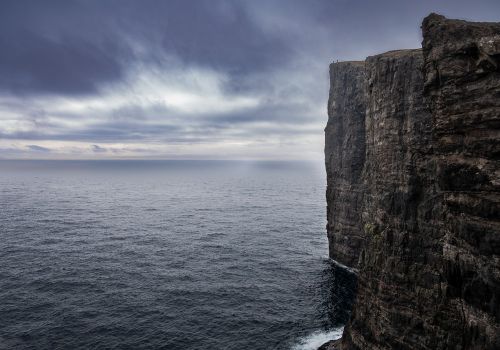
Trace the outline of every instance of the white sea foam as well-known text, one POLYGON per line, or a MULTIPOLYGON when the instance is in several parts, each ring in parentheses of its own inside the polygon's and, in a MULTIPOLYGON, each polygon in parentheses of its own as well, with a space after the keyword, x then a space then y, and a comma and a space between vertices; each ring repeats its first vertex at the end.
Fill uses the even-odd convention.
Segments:
POLYGON ((320 346, 329 341, 339 339, 342 335, 344 326, 339 328, 337 328, 327 331, 316 331, 311 334, 300 339, 299 342, 292 347, 292 350, 317 350, 320 346))

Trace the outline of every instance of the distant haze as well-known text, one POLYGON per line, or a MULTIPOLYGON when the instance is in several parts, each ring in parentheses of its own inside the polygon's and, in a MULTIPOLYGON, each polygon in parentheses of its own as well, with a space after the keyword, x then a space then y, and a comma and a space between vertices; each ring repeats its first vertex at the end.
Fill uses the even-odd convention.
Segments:
POLYGON ((328 64, 334 60, 359 60, 371 55, 397 48, 420 47, 420 22, 428 13, 437 12, 448 17, 482 21, 498 21, 500 17, 500 1, 430 1, 392 1, 314 0, 191 1, 181 0, 155 1, 144 0, 44 1, 5 0, 0 2, 0 158, 27 158, 72 159, 91 158, 227 159, 322 159, 323 139, 328 91, 328 64))

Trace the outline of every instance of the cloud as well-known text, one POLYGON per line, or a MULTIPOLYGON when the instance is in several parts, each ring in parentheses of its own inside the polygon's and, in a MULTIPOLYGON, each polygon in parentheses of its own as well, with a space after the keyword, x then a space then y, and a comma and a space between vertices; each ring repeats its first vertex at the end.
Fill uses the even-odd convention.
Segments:
POLYGON ((121 80, 130 65, 139 62, 168 64, 164 57, 175 57, 187 64, 239 75, 273 67, 287 59, 290 55, 288 43, 279 37, 263 31, 249 17, 243 5, 238 2, 214 1, 134 1, 130 0, 114 1, 50 1, 42 3, 35 0, 7 1, 0 4, 0 82, 0 89, 18 94, 51 94, 74 95, 98 93, 100 87, 121 80))
POLYGON ((36 145, 27 145, 27 148, 33 151, 40 152, 51 152, 51 149, 44 147, 36 145))
POLYGON ((102 147, 98 145, 95 145, 95 144, 91 146, 92 151, 96 153, 102 153, 107 152, 107 149, 102 147))
POLYGON ((481 20, 495 20, 500 8, 499 1, 485 0, 473 3, 464 0, 422 1, 301 0, 194 0, 190 1, 178 0, 109 0, 69 1, 5 0, 0 3, 0 146, 11 157, 145 157, 260 158, 315 157, 321 160, 328 93, 328 64, 333 60, 362 59, 366 56, 392 49, 418 47, 420 40, 419 26, 422 18, 433 10, 449 16, 481 20))
POLYGON ((72 6, 59 2, 42 3, 35 1, 5 1, 0 4, 0 69, 0 89, 17 94, 62 94, 66 95, 96 93, 101 84, 118 80, 122 77, 124 70, 122 62, 127 60, 127 50, 119 41, 113 40, 113 35, 105 35, 108 30, 107 26, 101 26, 101 33, 90 30, 91 23, 84 17, 96 15, 91 11, 85 11, 78 2, 72 2, 72 6), (95 35, 85 34, 87 30, 95 35))

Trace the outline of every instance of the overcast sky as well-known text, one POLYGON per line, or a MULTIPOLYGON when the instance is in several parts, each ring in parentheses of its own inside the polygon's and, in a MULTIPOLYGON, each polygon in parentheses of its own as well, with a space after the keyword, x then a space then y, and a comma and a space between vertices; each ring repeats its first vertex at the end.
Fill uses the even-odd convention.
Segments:
POLYGON ((323 127, 327 121, 328 65, 335 60, 363 59, 367 56, 394 49, 421 47, 420 22, 429 12, 438 12, 448 17, 484 21, 500 21, 500 0, 491 1, 315 0, 251 0, 245 1, 191 0, 137 1, 123 0, 47 1, 1 0, 0 5, 0 158, 72 158, 253 159, 323 159, 323 127))

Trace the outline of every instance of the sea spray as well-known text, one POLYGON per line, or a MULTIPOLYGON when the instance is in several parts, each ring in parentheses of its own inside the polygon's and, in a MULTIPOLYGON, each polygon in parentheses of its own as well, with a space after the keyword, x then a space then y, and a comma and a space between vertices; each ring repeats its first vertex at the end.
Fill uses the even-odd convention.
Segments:
POLYGON ((344 326, 327 331, 316 331, 311 334, 304 337, 300 338, 298 343, 292 347, 292 350, 317 350, 320 346, 329 341, 339 339, 342 335, 344 326))

